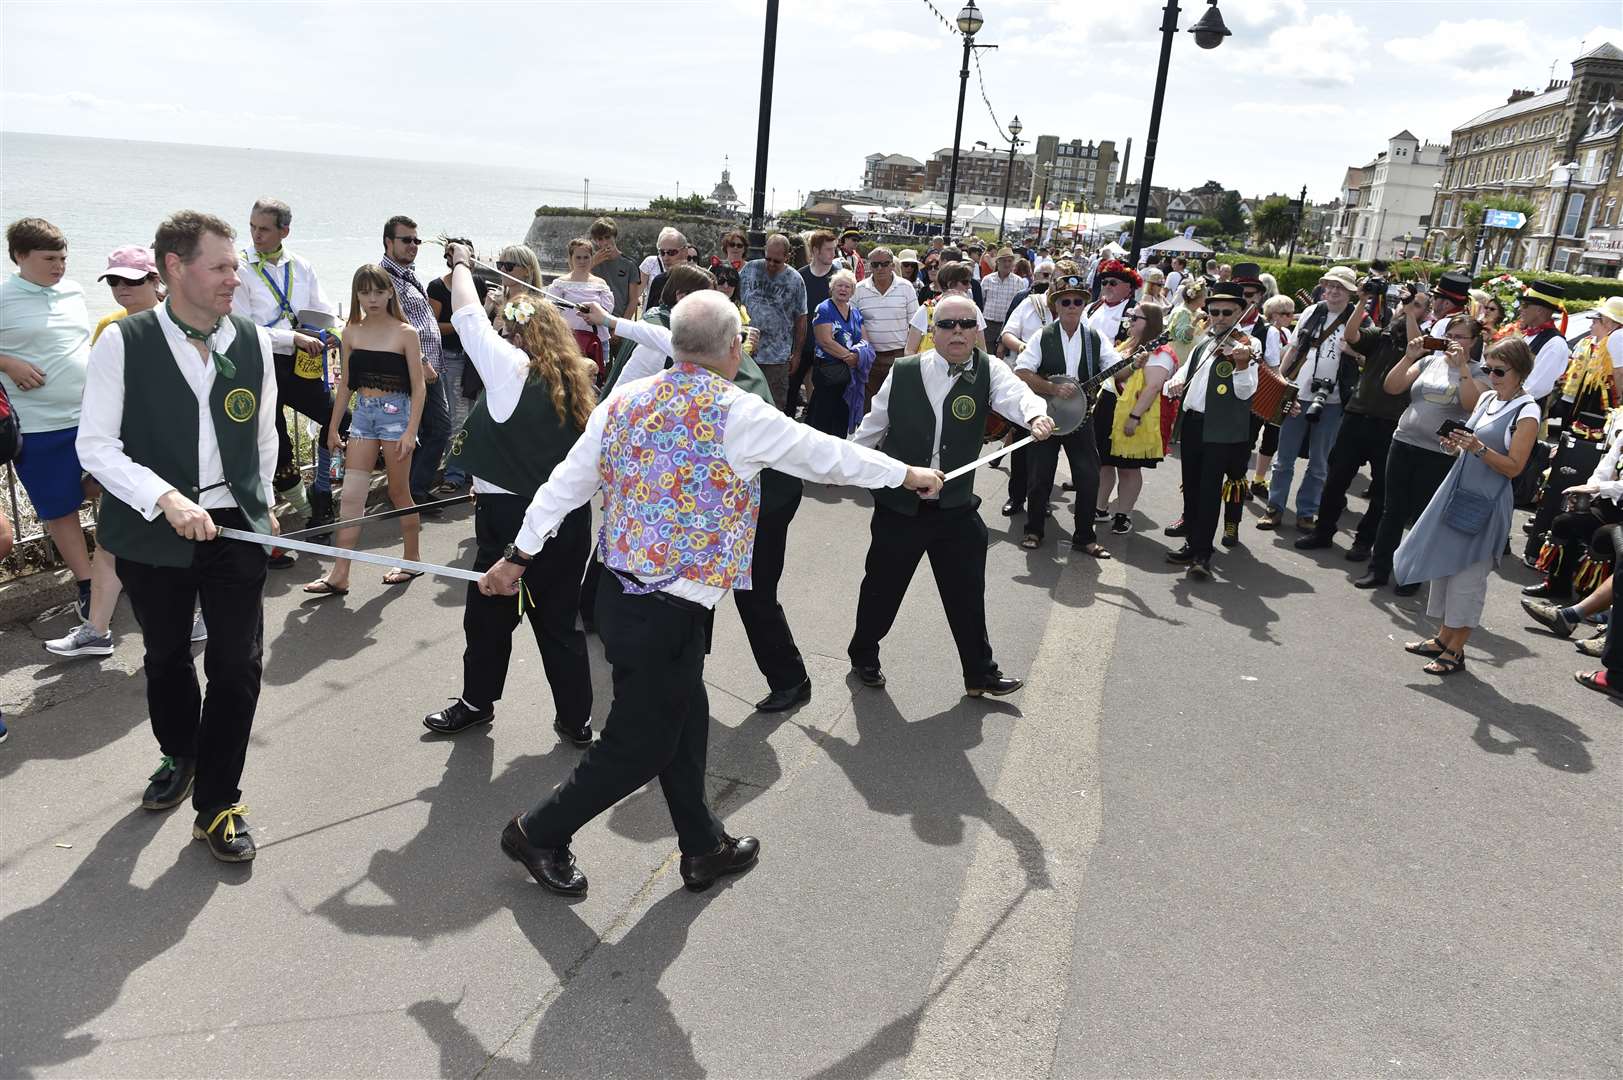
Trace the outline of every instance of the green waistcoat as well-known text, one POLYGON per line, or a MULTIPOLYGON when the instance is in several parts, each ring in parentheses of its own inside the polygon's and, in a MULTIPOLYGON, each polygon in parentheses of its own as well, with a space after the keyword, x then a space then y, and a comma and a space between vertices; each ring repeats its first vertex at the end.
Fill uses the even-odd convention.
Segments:
MULTIPOLYGON (((1043 328, 1039 335, 1040 360, 1038 374, 1046 379, 1067 374, 1060 321, 1056 319, 1043 328)), ((1083 353, 1078 368, 1078 382, 1085 382, 1098 371, 1101 352, 1100 335, 1091 326, 1081 323, 1083 353)))
MULTIPOLYGON (((931 411, 922 380, 919 355, 898 358, 891 367, 888 403, 888 429, 881 447, 885 453, 911 466, 928 467, 937 448, 934 444, 936 418, 931 411)), ((982 448, 990 398, 990 358, 977 348, 973 360, 973 374, 965 373, 952 385, 943 404, 941 418, 940 468, 945 472, 974 461, 982 448)), ((875 503, 902 514, 917 515, 920 499, 914 492, 899 487, 875 490, 875 503)), ((968 505, 973 498, 973 471, 948 482, 940 491, 939 502, 944 509, 968 505)))
MULTIPOLYGON (((199 421, 195 395, 175 360, 154 309, 126 317, 117 324, 125 352, 124 396, 120 432, 124 452, 194 502, 201 499, 198 461, 199 421)), ((249 320, 232 315, 235 337, 224 353, 237 368, 232 377, 216 373, 208 404, 218 442, 226 486, 255 532, 271 532, 258 446, 258 424, 264 368, 256 326, 249 320)), ((156 566, 187 567, 192 563, 196 544, 178 535, 161 514, 151 521, 108 492, 102 497, 97 534, 99 543, 120 558, 156 566)))
MULTIPOLYGON (((761 512, 767 512, 783 508, 802 493, 803 485, 799 478, 771 469, 766 469, 760 474, 761 484, 761 512)), ((776 409, 776 405, 764 373, 750 355, 744 354, 737 374, 733 382, 776 409)))
MULTIPOLYGON (((1203 442, 1210 444, 1227 444, 1250 442, 1250 401, 1238 397, 1234 391, 1233 380, 1234 371, 1232 362, 1220 358, 1209 374, 1204 405, 1203 442)), ((1191 352, 1189 381, 1193 380, 1195 373, 1207 363, 1214 339, 1209 335, 1191 352)), ((1185 396, 1180 398, 1180 438, 1185 396)))
POLYGON ((530 499, 572 448, 580 433, 556 411, 548 384, 532 374, 525 383, 512 415, 499 424, 490 413, 485 392, 481 393, 461 429, 451 440, 450 458, 468 474, 530 499))
MULTIPOLYGON (((637 343, 622 337, 612 360, 601 391, 601 397, 606 398, 615 385, 631 355, 637 347, 637 343)), ((669 328, 669 308, 657 307, 647 311, 642 321, 665 328, 669 328)))

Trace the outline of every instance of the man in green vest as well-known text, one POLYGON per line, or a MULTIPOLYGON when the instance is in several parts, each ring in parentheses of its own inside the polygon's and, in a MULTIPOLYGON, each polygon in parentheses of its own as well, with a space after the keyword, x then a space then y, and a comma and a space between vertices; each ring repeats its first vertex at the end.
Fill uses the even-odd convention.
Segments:
POLYGON ((1210 579, 1214 539, 1220 515, 1224 486, 1243 482, 1251 442, 1249 400, 1257 389, 1256 339, 1234 327, 1247 305, 1239 282, 1219 282, 1210 288, 1206 306, 1207 332, 1194 343, 1189 359, 1166 384, 1168 394, 1179 400, 1177 427, 1180 444, 1184 509, 1182 523, 1165 531, 1169 535, 1186 537, 1183 547, 1167 556, 1169 562, 1187 566, 1190 579, 1210 579))
MULTIPOLYGON (((946 482, 937 498, 924 498, 899 488, 876 490, 869 549, 859 596, 856 625, 848 650, 856 674, 866 686, 881 687, 886 681, 879 662, 879 644, 892 626, 920 559, 927 554, 960 659, 968 695, 1007 695, 1021 688, 1023 681, 1003 675, 993 657, 985 625, 985 567, 988 532, 979 514, 972 472, 946 482)), ((994 410, 1044 440, 1054 427, 1042 401, 1005 364, 975 347, 980 312, 970 297, 949 294, 936 303, 934 349, 896 360, 853 439, 912 465, 949 471, 977 460, 983 446, 988 410, 994 410)))
MULTIPOLYGON (((1083 318, 1090 295, 1079 266, 1068 260, 1058 264, 1047 295, 1055 319, 1029 341, 1014 365, 1015 372, 1040 397, 1075 398, 1081 391, 1079 385, 1121 360, 1111 342, 1083 318), (1070 381, 1052 382, 1059 375, 1070 381)), ((1100 457, 1092 419, 1054 442, 1032 447, 1028 461, 1027 526, 1020 546, 1029 549, 1041 547, 1060 450, 1064 449, 1075 489, 1074 522, 1071 547, 1100 560, 1111 556, 1096 540, 1094 507, 1098 496, 1100 457)))
POLYGON ((77 446, 81 460, 104 489, 97 539, 117 556, 118 574, 144 635, 144 663, 150 719, 163 756, 141 803, 154 811, 176 806, 190 794, 196 815, 193 832, 219 860, 241 862, 255 857, 239 786, 262 676, 262 597, 267 565, 267 549, 257 544, 215 539, 221 526, 275 535, 272 482, 277 456, 275 372, 269 333, 230 311, 239 280, 232 228, 218 217, 182 210, 159 225, 152 248, 169 296, 164 304, 109 326, 92 350, 77 446), (190 648, 193 607, 199 601, 210 630, 205 656, 207 693, 201 694, 190 648))

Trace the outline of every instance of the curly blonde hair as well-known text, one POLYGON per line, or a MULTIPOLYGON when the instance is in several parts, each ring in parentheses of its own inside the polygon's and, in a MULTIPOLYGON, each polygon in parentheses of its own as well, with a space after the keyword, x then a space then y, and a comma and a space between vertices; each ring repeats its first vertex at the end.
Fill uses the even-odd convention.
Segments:
POLYGON ((506 338, 526 353, 530 360, 530 380, 541 380, 547 385, 556 414, 578 432, 583 431, 596 401, 594 379, 595 367, 583 357, 572 332, 550 302, 538 296, 521 293, 509 301, 514 304, 527 300, 534 310, 524 322, 510 320, 499 310, 494 326, 506 338))

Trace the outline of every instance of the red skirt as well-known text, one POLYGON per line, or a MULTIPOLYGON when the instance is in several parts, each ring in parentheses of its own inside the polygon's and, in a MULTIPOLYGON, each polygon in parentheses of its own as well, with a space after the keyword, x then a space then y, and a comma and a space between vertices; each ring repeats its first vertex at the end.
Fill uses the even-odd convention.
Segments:
POLYGON ((591 331, 577 329, 572 331, 578 346, 583 356, 594 363, 597 371, 597 377, 600 382, 605 370, 603 352, 601 339, 595 330, 591 331))

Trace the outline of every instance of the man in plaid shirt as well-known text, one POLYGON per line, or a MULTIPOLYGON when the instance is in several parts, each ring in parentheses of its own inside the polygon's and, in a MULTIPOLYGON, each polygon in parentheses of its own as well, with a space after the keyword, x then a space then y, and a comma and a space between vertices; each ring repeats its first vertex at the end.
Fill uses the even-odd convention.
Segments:
POLYGON ((451 413, 440 376, 443 368, 442 343, 436 316, 413 269, 421 244, 416 223, 406 215, 396 215, 386 222, 383 235, 384 255, 379 264, 391 277, 405 318, 417 331, 420 341, 426 385, 424 412, 418 427, 418 443, 411 470, 410 483, 413 500, 420 504, 433 501, 434 479, 450 441, 451 413))

